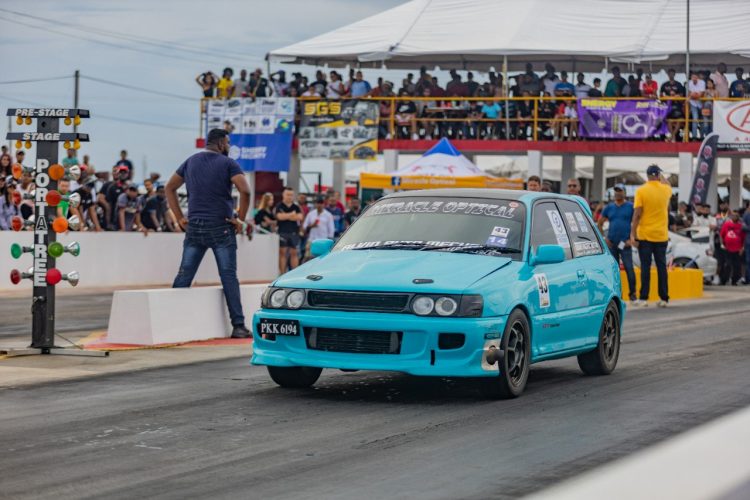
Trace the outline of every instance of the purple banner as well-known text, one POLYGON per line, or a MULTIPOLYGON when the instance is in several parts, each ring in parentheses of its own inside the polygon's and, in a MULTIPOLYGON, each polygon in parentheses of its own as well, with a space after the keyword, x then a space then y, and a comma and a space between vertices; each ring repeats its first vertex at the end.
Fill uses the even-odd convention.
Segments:
POLYGON ((577 108, 579 119, 579 136, 590 138, 637 139, 649 138, 658 135, 664 135, 668 132, 666 120, 671 108, 671 103, 654 100, 630 100, 622 101, 610 99, 589 99, 578 99, 577 108))

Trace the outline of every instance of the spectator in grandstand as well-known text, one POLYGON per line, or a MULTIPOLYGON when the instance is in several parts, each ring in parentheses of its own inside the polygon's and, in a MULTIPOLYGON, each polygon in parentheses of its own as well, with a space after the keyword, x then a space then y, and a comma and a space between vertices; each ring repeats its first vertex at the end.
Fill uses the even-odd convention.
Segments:
POLYGON ((553 141, 572 140, 575 134, 575 130, 577 126, 577 112, 574 101, 565 101, 559 103, 556 115, 553 121, 553 141))
POLYGON ((62 164, 64 167, 79 166, 79 161, 77 157, 77 151, 73 148, 68 148, 67 150, 66 157, 62 159, 62 164))
MULTIPOLYGON (((685 116, 684 111, 684 101, 668 101, 671 105, 667 121, 669 132, 669 140, 674 143, 682 131, 685 116)), ((675 80, 676 73, 674 69, 667 70, 668 80, 662 84, 660 92, 663 100, 669 97, 685 97, 685 89, 682 84, 675 80)))
POLYGON ((80 205, 76 208, 71 208, 74 214, 78 216, 81 223, 81 227, 84 232, 92 228, 95 232, 100 232, 103 230, 97 213, 95 199, 93 191, 96 181, 95 177, 90 177, 75 191, 81 198, 80 205))
POLYGON ((142 204, 141 219, 142 224, 146 229, 151 231, 162 232, 165 226, 165 217, 167 209, 165 186, 159 185, 154 192, 153 188, 142 204))
POLYGON ((286 82, 285 70, 280 70, 276 72, 269 75, 273 88, 273 93, 280 97, 285 97, 289 96, 289 92, 290 84, 286 82))
POLYGON ((248 94, 248 87, 247 72, 244 68, 240 72, 240 78, 233 80, 232 93, 232 97, 246 97, 248 94))
POLYGON ((215 91, 219 78, 213 73, 209 71, 196 76, 196 81, 201 88, 203 92, 203 98, 213 98, 215 95, 215 91))
POLYGON ((553 65, 548 62, 545 66, 545 73, 540 80, 543 87, 543 90, 547 92, 551 95, 555 95, 555 89, 557 84, 560 80, 555 73, 555 69, 553 65))
POLYGON ((279 263, 280 273, 284 273, 289 269, 295 269, 299 264, 299 254, 298 249, 300 242, 300 225, 303 221, 303 216, 301 208, 294 201, 294 190, 289 187, 285 187, 282 193, 282 201, 276 206, 274 213, 277 223, 279 238, 279 263))
POLYGON ((146 230, 141 221, 141 212, 143 208, 140 197, 138 195, 138 188, 134 185, 129 185, 124 193, 120 194, 117 201, 117 208, 119 224, 119 231, 124 231, 128 232, 136 230, 146 233, 146 230))
POLYGON ((222 74, 222 78, 218 82, 216 86, 217 92, 217 97, 221 99, 225 99, 232 95, 233 79, 232 81, 233 71, 231 68, 225 68, 222 74))
POLYGON ((623 89, 627 83, 625 79, 621 77, 620 69, 616 65, 612 69, 612 73, 613 77, 607 82, 604 93, 604 97, 623 97, 623 89))
POLYGON ((596 77, 593 81, 593 87, 589 90, 588 95, 590 97, 594 98, 598 98, 603 96, 601 89, 600 90, 601 84, 601 79, 596 77))
POLYGON ((484 136, 485 139, 493 139, 497 137, 499 132, 499 124, 497 121, 500 115, 501 107, 497 101, 488 101, 483 104, 481 108, 481 114, 483 119, 488 120, 493 120, 490 122, 485 122, 485 127, 483 127, 486 132, 484 136))
POLYGON ((107 217, 108 226, 110 230, 119 230, 120 225, 119 218, 118 203, 120 196, 126 191, 129 174, 126 166, 122 165, 113 167, 113 181, 104 184, 102 188, 104 195, 104 202, 102 205, 107 217))
POLYGON ((538 96, 540 92, 541 85, 539 80, 534 81, 531 76, 525 73, 516 78, 517 84, 516 88, 512 89, 513 96, 518 96, 523 95, 524 92, 531 96, 538 96))
POLYGON ((744 68, 738 67, 735 71, 736 80, 731 84, 729 92, 730 96, 736 98, 741 97, 750 96, 750 81, 743 79, 744 72, 744 68))
POLYGON ((15 154, 16 159, 15 163, 22 165, 24 165, 25 157, 25 151, 21 149, 18 149, 15 154))
POLYGON ((566 71, 562 71, 560 75, 560 80, 555 84, 554 91, 554 95, 558 97, 569 97, 573 96, 576 90, 575 86, 572 83, 568 82, 568 75, 566 71))
POLYGON ((475 97, 480 84, 474 81, 474 75, 470 70, 467 74, 467 80, 466 85, 469 97, 475 97))
POLYGON ((729 83, 726 74, 727 68, 725 63, 721 62, 717 65, 717 68, 715 72, 710 74, 709 80, 713 81, 715 88, 716 97, 725 98, 729 96, 729 83))
POLYGON ((120 153, 120 158, 115 164, 116 167, 122 166, 127 167, 128 179, 132 179, 133 171, 134 167, 132 162, 128 158, 128 154, 126 150, 122 150, 120 153))
POLYGON ((542 187, 541 180, 539 176, 533 175, 528 177, 526 184, 526 190, 534 192, 540 192, 542 187))
POLYGON ((451 81, 446 85, 446 94, 451 97, 468 97, 470 96, 468 87, 462 81, 461 77, 455 69, 450 70, 451 81))
POLYGON ((30 194, 35 190, 35 186, 31 172, 24 171, 16 187, 16 191, 20 193, 22 198, 22 201, 19 207, 22 216, 25 220, 32 215, 34 210, 34 199, 23 199, 24 194, 30 194))
POLYGON ((694 71, 691 73, 690 80, 688 83, 688 91, 690 99, 689 103, 690 107, 691 123, 691 133, 693 141, 698 139, 698 127, 702 114, 703 103, 700 99, 704 96, 706 89, 706 82, 700 78, 698 72, 694 71))
MULTIPOLYGON (((416 116, 417 116, 417 108, 413 101, 409 100, 404 100, 395 102, 396 109, 394 118, 397 129, 396 132, 398 138, 411 137, 413 141, 418 139, 416 116)), ((408 91, 403 87, 399 93, 399 97, 409 97, 408 91)))
POLYGON ((416 95, 416 85, 413 80, 414 76, 413 73, 408 73, 406 78, 402 80, 402 88, 399 92, 404 89, 407 93, 407 94, 412 96, 416 95))
POLYGON ((363 79, 363 75, 361 71, 357 71, 354 75, 354 79, 348 86, 350 90, 351 97, 355 98, 362 97, 369 95, 372 89, 371 85, 367 81, 363 79))
POLYGON ((640 97, 641 95, 639 84, 635 76, 630 75, 625 86, 623 87, 622 94, 623 97, 640 97))
POLYGON ((717 89, 713 80, 709 78, 706 82, 706 89, 704 95, 704 99, 711 99, 702 102, 702 107, 701 112, 703 119, 702 133, 704 137, 712 132, 713 99, 719 97, 717 89))
POLYGON ((6 177, 11 175, 12 169, 12 160, 10 154, 6 153, 2 153, 0 156, 0 177, 6 177))
POLYGON ((272 90, 267 79, 262 76, 262 70, 258 67, 251 75, 248 85, 248 96, 253 97, 270 97, 272 94, 272 90))
MULTIPOLYGON (((67 218, 69 217, 70 207, 69 201, 63 198, 58 204, 56 208, 57 216, 67 218)), ((70 195, 70 181, 63 178, 58 181, 57 191, 64 197, 70 195)))
POLYGON ((579 72, 577 75, 577 82, 575 86, 575 94, 578 99, 589 97, 589 93, 592 87, 585 82, 585 75, 579 72))
POLYGON ((352 225, 361 214, 361 204, 359 198, 352 198, 349 203, 349 209, 344 215, 344 229, 348 229, 348 227, 352 225))
POLYGON ((266 232, 276 232, 277 226, 277 222, 275 217, 273 204, 274 200, 273 193, 267 192, 262 195, 256 212, 254 216, 254 222, 256 227, 266 232))
POLYGON ((7 231, 11 229, 11 219, 16 216, 20 216, 20 208, 14 203, 13 196, 16 186, 16 182, 12 179, 9 180, 4 176, 0 178, 0 229, 7 231))
POLYGON ((301 97, 315 97, 319 98, 323 96, 324 89, 318 85, 312 85, 307 87, 301 95, 301 97))
POLYGON ((347 89, 345 85, 342 80, 341 75, 335 71, 330 71, 330 81, 327 85, 326 93, 326 97, 330 99, 339 99, 347 95, 347 89))
POLYGON ((642 82, 641 87, 641 92, 644 98, 655 99, 657 98, 658 85, 657 82, 653 80, 651 72, 645 75, 645 81, 642 82))

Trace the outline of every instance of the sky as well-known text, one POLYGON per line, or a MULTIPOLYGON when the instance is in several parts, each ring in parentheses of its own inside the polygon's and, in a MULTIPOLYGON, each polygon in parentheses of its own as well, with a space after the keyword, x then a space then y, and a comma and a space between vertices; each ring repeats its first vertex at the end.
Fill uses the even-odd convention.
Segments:
MULTIPOLYGON (((267 52, 329 31, 400 4, 405 0, 273 0, 158 0, 2 0, 0 8, 0 109, 27 107, 73 107, 74 70, 81 73, 79 107, 90 110, 93 118, 84 120, 78 131, 91 134, 91 142, 80 147, 79 158, 88 153, 96 170, 109 169, 119 157, 119 150, 126 149, 136 168, 136 179, 140 180, 145 172, 158 172, 167 177, 186 157, 195 152, 195 140, 198 136, 200 87, 194 82, 197 75, 209 69, 218 74, 224 66, 240 69, 266 68, 264 57, 267 52), (161 96, 98 82, 91 78, 172 94, 183 98, 161 96), (6 83, 20 80, 57 79, 30 83, 6 83), (133 38, 150 42, 138 44, 133 38)), ((0 128, 3 139, 8 129, 8 120, 2 117, 0 128)), ((29 129, 12 124, 14 130, 29 129)))

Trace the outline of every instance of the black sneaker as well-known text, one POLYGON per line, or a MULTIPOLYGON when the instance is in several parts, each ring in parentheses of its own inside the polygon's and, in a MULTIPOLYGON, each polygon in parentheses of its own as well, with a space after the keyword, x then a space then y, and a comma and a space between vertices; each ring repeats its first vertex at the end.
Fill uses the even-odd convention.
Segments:
POLYGON ((244 338, 248 338, 252 336, 251 332, 243 324, 234 326, 232 331, 231 338, 238 338, 242 339, 244 338))

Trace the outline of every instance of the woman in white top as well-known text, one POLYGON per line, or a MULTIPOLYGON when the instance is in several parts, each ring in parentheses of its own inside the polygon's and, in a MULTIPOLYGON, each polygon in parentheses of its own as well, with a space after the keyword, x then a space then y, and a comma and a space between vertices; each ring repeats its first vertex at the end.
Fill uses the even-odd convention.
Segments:
POLYGON ((701 111, 704 104, 699 99, 703 97, 706 89, 706 84, 704 80, 700 79, 697 73, 693 72, 690 80, 688 83, 688 94, 690 98, 691 132, 693 140, 698 139, 698 124, 702 116, 701 111))
POLYGON ((326 96, 330 99, 339 99, 343 97, 347 94, 347 90, 345 84, 342 82, 341 77, 336 71, 331 71, 330 76, 330 81, 327 86, 326 96))

